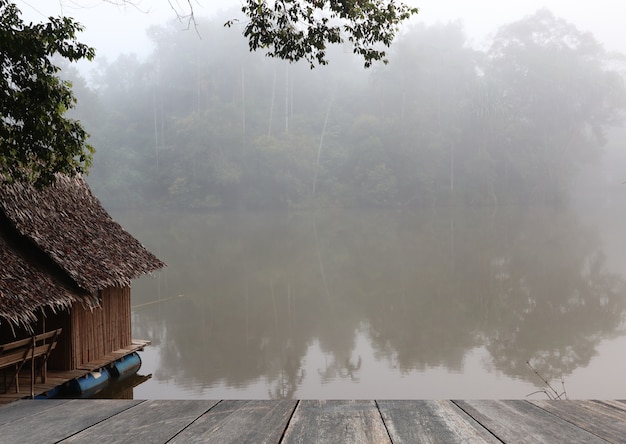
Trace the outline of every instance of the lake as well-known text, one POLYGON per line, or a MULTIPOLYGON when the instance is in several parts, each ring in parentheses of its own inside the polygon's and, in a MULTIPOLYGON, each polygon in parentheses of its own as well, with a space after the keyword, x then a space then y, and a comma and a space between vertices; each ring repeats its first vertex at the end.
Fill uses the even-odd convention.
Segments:
POLYGON ((136 399, 320 398, 324 399, 403 398, 547 398, 547 388, 538 375, 548 380, 559 394, 565 389, 570 398, 626 398, 626 332, 623 325, 626 308, 626 236, 622 221, 613 210, 576 211, 566 207, 498 208, 437 208, 418 211, 354 210, 271 212, 211 212, 201 213, 117 211, 112 215, 168 265, 167 270, 135 282, 132 295, 134 337, 153 341, 143 353, 141 373, 153 376, 133 390, 136 399))

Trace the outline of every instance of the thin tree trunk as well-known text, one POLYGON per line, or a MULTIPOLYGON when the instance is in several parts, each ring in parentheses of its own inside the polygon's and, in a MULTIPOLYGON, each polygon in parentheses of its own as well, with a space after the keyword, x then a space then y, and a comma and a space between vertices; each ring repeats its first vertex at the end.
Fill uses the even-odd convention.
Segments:
POLYGON ((242 66, 241 71, 241 80, 242 102, 242 129, 244 138, 245 140, 246 128, 246 113, 245 90, 245 71, 244 66, 242 66))
POLYGON ((334 99, 335 94, 333 92, 327 111, 325 118, 323 127, 318 148, 317 158, 316 163, 314 177, 312 189, 312 198, 315 196, 317 179, 318 174, 321 155, 322 148, 327 124, 332 106, 334 99))
POLYGON ((285 133, 289 133, 289 66, 290 65, 286 64, 285 77, 285 133))
POLYGON ((159 169, 159 165, 158 144, 159 140, 158 133, 158 117, 157 113, 156 94, 156 88, 153 82, 153 103, 154 137, 154 145, 156 162, 157 172, 159 169))
POLYGON ((274 72, 273 84, 272 89, 271 100, 269 116, 268 129, 268 137, 271 136, 272 123, 275 99, 276 86, 277 72, 275 67, 274 72))

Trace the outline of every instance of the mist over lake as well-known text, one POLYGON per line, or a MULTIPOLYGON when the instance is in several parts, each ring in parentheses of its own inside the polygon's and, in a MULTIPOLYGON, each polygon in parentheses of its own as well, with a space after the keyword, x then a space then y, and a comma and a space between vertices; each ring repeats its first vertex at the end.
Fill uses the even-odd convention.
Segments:
POLYGON ((607 259, 607 243, 622 236, 604 211, 583 218, 573 209, 540 206, 466 209, 439 208, 426 211, 351 210, 283 212, 118 212, 117 218, 170 265, 157 276, 141 280, 133 287, 133 335, 153 341, 143 354, 142 373, 153 373, 153 378, 134 389, 138 398, 522 398, 546 387, 526 362, 561 390, 561 376, 569 397, 620 397, 626 393, 619 371, 625 364, 620 350, 626 341, 622 322, 626 306, 623 275, 607 259))

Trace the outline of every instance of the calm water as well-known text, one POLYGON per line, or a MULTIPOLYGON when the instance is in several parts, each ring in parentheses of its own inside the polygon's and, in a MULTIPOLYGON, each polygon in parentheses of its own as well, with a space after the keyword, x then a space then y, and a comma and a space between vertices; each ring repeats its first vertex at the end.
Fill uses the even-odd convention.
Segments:
POLYGON ((441 209, 418 212, 379 211, 192 213, 116 213, 118 220, 170 266, 157 276, 137 281, 133 290, 133 336, 153 341, 143 354, 142 373, 153 377, 134 389, 135 398, 522 398, 545 387, 527 364, 527 360, 561 392, 561 376, 570 398, 626 398, 626 334, 623 321, 626 308, 626 232, 622 219, 603 211, 577 213, 567 209, 535 208, 473 209, 441 209))

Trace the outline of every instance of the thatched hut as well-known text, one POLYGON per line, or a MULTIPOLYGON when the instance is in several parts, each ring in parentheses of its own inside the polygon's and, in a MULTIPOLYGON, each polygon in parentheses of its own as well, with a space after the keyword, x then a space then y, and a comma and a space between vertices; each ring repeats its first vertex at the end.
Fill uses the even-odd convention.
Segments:
POLYGON ((112 219, 92 193, 83 178, 59 176, 54 184, 42 191, 21 183, 0 186, 0 344, 47 330, 63 328, 56 349, 48 362, 49 369, 72 370, 131 344, 131 317, 130 288, 131 280, 161 268, 165 265, 112 219))

